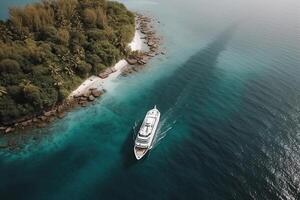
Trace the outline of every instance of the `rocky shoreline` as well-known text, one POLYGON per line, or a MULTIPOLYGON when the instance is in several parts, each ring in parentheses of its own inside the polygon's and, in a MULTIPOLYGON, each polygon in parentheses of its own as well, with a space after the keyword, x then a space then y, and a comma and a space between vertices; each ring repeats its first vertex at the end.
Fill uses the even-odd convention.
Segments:
POLYGON ((7 134, 15 131, 16 130, 23 130, 36 127, 37 128, 41 128, 45 127, 56 119, 61 119, 65 116, 68 111, 75 107, 80 106, 85 107, 87 106, 89 102, 93 102, 97 98, 101 96, 104 92, 105 91, 100 91, 96 89, 91 89, 86 93, 81 96, 77 96, 72 99, 69 99, 62 103, 53 107, 53 108, 49 109, 38 115, 33 116, 29 116, 25 118, 19 119, 14 122, 10 124, 0 126, 0 131, 5 134, 7 134))
POLYGON ((134 52, 125 60, 127 61, 129 65, 125 67, 122 71, 122 76, 126 76, 134 72, 136 72, 143 68, 148 62, 150 59, 161 54, 165 56, 166 52, 160 49, 161 41, 162 40, 157 34, 154 30, 154 23, 159 23, 161 22, 157 21, 150 17, 137 13, 136 12, 137 30, 140 31, 143 36, 144 42, 147 46, 149 48, 145 51, 134 52))
MULTIPOLYGON (((68 111, 78 106, 85 107, 106 92, 103 89, 91 88, 83 94, 75 95, 71 98, 67 99, 62 103, 50 108, 42 113, 32 116, 28 116, 14 121, 8 124, 0 124, 0 133, 7 134, 11 133, 17 130, 23 130, 33 128, 41 128, 45 127, 50 123, 57 119, 60 119, 64 117, 68 111)), ((136 29, 143 34, 142 38, 148 49, 145 51, 134 51, 126 60, 128 65, 122 69, 121 75, 126 76, 143 68, 148 61, 152 58, 158 55, 165 55, 165 52, 160 50, 159 47, 161 43, 161 38, 159 38, 154 30, 154 26, 153 25, 154 19, 150 17, 145 16, 141 14, 136 13, 136 22, 137 24, 136 29)), ((101 79, 105 79, 112 73, 116 71, 113 66, 98 74, 101 79)), ((160 23, 159 21, 156 23, 160 23)))

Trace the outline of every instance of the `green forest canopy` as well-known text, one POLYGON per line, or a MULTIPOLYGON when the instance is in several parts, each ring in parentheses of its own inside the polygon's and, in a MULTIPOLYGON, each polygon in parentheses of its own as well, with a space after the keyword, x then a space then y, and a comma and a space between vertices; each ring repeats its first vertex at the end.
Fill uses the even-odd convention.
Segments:
POLYGON ((0 122, 4 123, 11 122, 16 119, 37 114, 46 109, 51 107, 65 99, 73 89, 81 83, 84 78, 93 74, 96 75, 104 69, 113 65, 122 58, 127 56, 129 52, 127 45, 134 36, 135 26, 134 14, 127 10, 123 4, 111 1, 101 0, 43 0, 42 2, 29 5, 22 7, 14 7, 9 9, 9 19, 4 22, 0 21, 0 122))

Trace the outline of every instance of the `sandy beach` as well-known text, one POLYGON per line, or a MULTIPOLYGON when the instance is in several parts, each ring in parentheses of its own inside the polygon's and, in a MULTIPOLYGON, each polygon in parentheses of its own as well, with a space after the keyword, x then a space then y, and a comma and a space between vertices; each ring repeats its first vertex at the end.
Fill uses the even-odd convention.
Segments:
MULTIPOLYGON (((103 79, 99 77, 94 75, 88 78, 77 88, 69 95, 69 98, 74 98, 72 97, 80 96, 84 94, 93 88, 97 88, 99 90, 107 90, 111 89, 112 84, 115 79, 121 74, 123 68, 129 64, 127 62, 124 58, 117 63, 112 67, 115 69, 115 72, 111 73, 108 77, 103 79)), ((134 37, 131 43, 128 44, 132 51, 145 50, 147 47, 144 42, 146 40, 142 39, 143 35, 139 30, 136 30, 135 33, 134 37)))

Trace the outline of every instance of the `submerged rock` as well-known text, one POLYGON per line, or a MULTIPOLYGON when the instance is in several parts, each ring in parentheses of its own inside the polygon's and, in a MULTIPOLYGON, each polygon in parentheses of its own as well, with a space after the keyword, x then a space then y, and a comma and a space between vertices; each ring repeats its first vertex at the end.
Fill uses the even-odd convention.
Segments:
POLYGON ((82 107, 86 107, 87 106, 87 102, 82 102, 81 105, 82 107))
POLYGON ((39 128, 43 128, 47 126, 47 124, 45 123, 39 123, 41 124, 37 124, 38 129, 39 128))
POLYGON ((90 95, 88 99, 90 101, 94 101, 95 99, 96 98, 92 95, 90 95))
POLYGON ((7 127, 9 128, 6 128, 5 133, 9 133, 14 131, 15 129, 11 127, 7 127))
POLYGON ((6 142, 4 143, 0 143, 0 148, 5 148, 9 147, 8 143, 6 142))
POLYGON ((100 73, 98 76, 103 79, 107 78, 109 75, 108 73, 100 73))
POLYGON ((65 113, 59 113, 57 117, 60 119, 62 119, 65 115, 65 113))

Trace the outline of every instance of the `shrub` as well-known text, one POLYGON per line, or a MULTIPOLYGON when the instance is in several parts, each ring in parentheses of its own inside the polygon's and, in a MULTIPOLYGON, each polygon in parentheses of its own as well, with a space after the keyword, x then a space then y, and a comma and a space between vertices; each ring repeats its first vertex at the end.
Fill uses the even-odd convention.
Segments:
POLYGON ((135 28, 133 26, 129 25, 124 25, 120 27, 119 35, 119 39, 120 38, 122 43, 129 43, 132 39, 134 36, 135 32, 135 28))
POLYGON ((100 63, 96 63, 98 64, 93 65, 92 71, 94 75, 98 75, 99 73, 105 69, 106 69, 106 66, 100 63))
POLYGON ((37 31, 41 29, 44 26, 51 24, 53 24, 54 20, 54 11, 50 8, 52 7, 44 7, 40 5, 42 4, 36 4, 34 5, 28 5, 23 8, 11 8, 9 13, 10 15, 9 19, 11 20, 14 25, 20 29, 23 27, 27 27, 32 31, 37 31))
POLYGON ((15 60, 11 59, 3 59, 2 61, 1 59, 0 66, 0 72, 13 73, 19 73, 21 70, 19 63, 15 60))
POLYGON ((75 12, 75 10, 78 4, 78 1, 76 0, 56 0, 58 1, 54 1, 53 4, 57 4, 56 5, 58 9, 57 11, 59 16, 61 16, 65 19, 70 20, 75 12))
POLYGON ((69 30, 63 29, 59 29, 57 33, 57 39, 58 43, 65 45, 67 45, 69 43, 70 35, 68 31, 69 30))
POLYGON ((20 86, 16 85, 10 85, 12 86, 8 86, 7 89, 9 95, 17 102, 22 102, 23 98, 22 92, 22 88, 20 86))
POLYGON ((96 8, 95 12, 97 16, 96 24, 98 27, 99 28, 104 28, 107 23, 107 17, 105 11, 104 12, 103 8, 99 7, 97 8, 96 8))
POLYGON ((41 29, 40 34, 40 39, 46 41, 44 40, 48 40, 54 42, 55 42, 57 33, 57 29, 53 26, 45 26, 41 29))
POLYGON ((5 96, 1 98, 0 99, 0 119, 2 122, 6 122, 12 120, 16 118, 21 117, 21 112, 22 112, 17 106, 17 105, 13 99, 9 96, 5 96))
POLYGON ((59 55, 60 56, 68 53, 69 51, 69 50, 66 46, 62 45, 52 45, 52 53, 56 55, 59 55))
POLYGON ((86 57, 86 62, 90 63, 92 66, 96 65, 98 63, 102 63, 103 61, 102 60, 98 55, 94 54, 87 54, 86 57))
POLYGON ((22 30, 23 25, 22 20, 22 16, 23 14, 21 9, 14 7, 9 9, 9 18, 10 20, 16 28, 20 31, 22 30))
POLYGON ((91 70, 92 68, 92 66, 90 64, 83 62, 77 66, 77 71, 79 76, 83 78, 85 78, 91 70))
POLYGON ((49 72, 49 68, 42 65, 35 65, 37 66, 33 66, 32 69, 32 73, 34 77, 38 77, 42 75, 46 75, 50 74, 49 72))
POLYGON ((20 84, 20 86, 22 89, 25 99, 32 103, 34 106, 38 106, 40 109, 42 106, 42 101, 40 92, 40 88, 28 82, 28 83, 23 84, 25 83, 20 84))
POLYGON ((106 40, 107 36, 106 37, 106 32, 102 30, 96 29, 91 29, 89 30, 88 30, 86 34, 88 38, 89 42, 97 41, 102 40, 106 40))
POLYGON ((113 45, 110 42, 106 41, 101 41, 92 45, 92 48, 95 54, 97 54, 102 60, 104 65, 108 66, 112 66, 113 65, 121 58, 120 51, 113 45))
POLYGON ((81 32, 79 32, 75 30, 76 31, 72 31, 70 35, 71 35, 71 40, 72 42, 70 43, 74 44, 74 43, 78 45, 83 45, 86 41, 86 36, 81 32))
POLYGON ((64 88, 60 88, 58 92, 58 100, 61 101, 62 101, 67 98, 69 94, 70 94, 68 90, 64 88))

